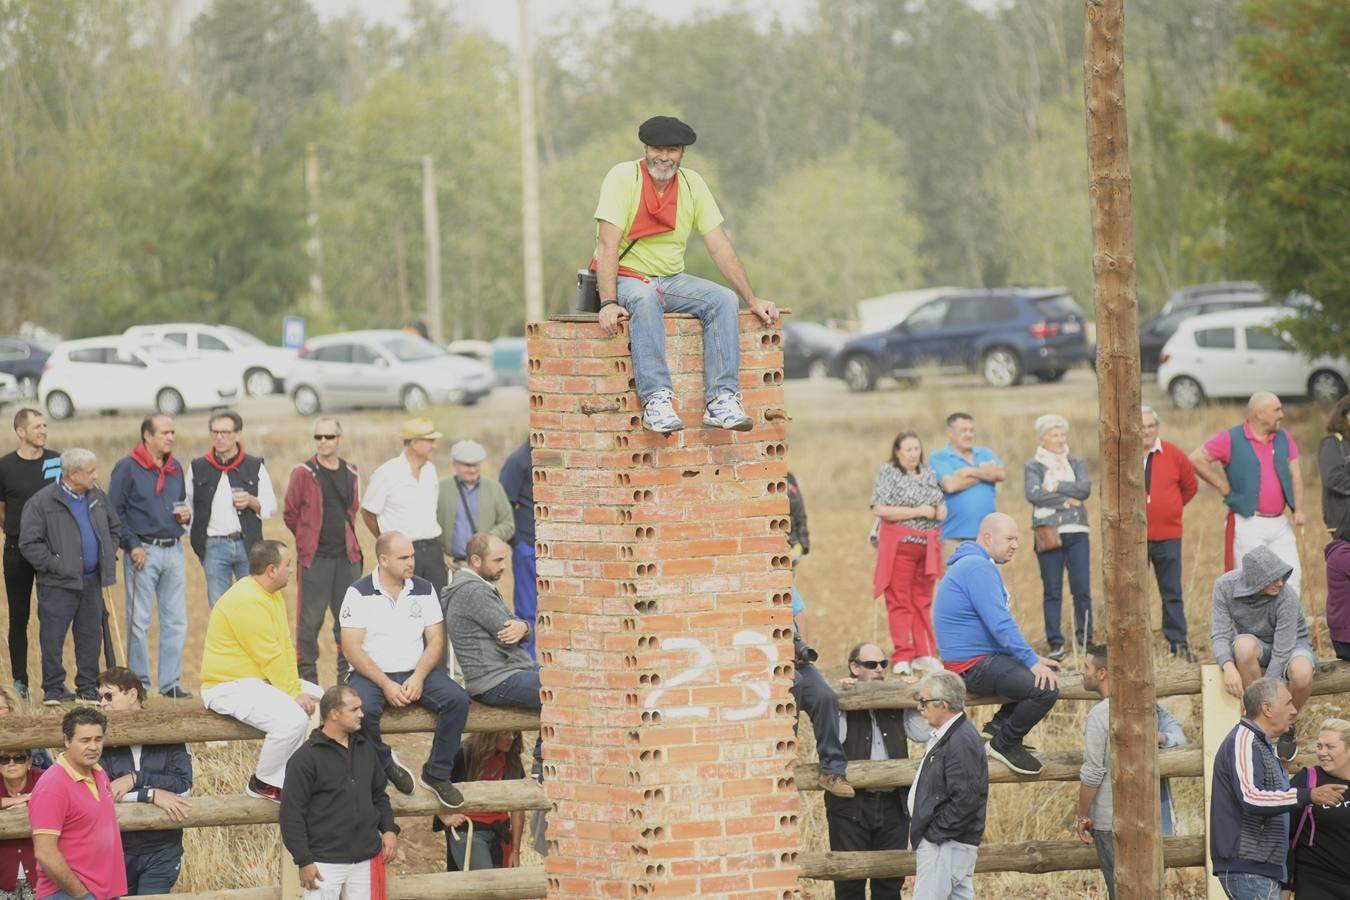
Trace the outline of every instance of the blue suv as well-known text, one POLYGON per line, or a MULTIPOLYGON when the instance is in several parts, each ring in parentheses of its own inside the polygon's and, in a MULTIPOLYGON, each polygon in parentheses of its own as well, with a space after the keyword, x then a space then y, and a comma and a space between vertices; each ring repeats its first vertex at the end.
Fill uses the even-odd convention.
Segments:
POLYGON ((990 385, 1001 387, 1018 385, 1028 373, 1047 383, 1061 379, 1069 367, 1089 359, 1084 313, 1064 288, 1001 288, 951 291, 935 297, 927 295, 897 300, 896 322, 886 330, 858 336, 845 343, 834 359, 830 374, 843 378, 852 391, 872 391, 882 375, 913 379, 926 370, 979 372, 990 385))

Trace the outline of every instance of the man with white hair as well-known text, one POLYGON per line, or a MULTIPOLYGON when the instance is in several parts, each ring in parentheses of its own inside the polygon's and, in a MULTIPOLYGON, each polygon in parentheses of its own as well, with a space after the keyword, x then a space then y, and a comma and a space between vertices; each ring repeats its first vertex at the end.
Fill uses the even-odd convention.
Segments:
POLYGON ((973 876, 979 845, 983 836, 988 795, 988 773, 981 737, 964 713, 965 685, 959 677, 949 672, 936 672, 921 680, 917 689, 920 712, 933 731, 909 792, 910 839, 917 856, 916 884, 912 900, 973 900, 973 876))
POLYGON ((1141 430, 1145 452, 1144 469, 1147 527, 1147 555, 1154 572, 1162 603, 1163 633, 1169 644, 1171 654, 1191 663, 1196 660, 1189 647, 1182 589, 1182 511, 1197 493, 1198 484, 1194 467, 1187 455, 1178 446, 1159 438, 1161 420, 1153 407, 1144 404, 1141 408, 1141 430))
POLYGON ((1285 416, 1279 396, 1262 390, 1250 396, 1246 421, 1213 436, 1189 455, 1197 476, 1217 489, 1229 509, 1225 537, 1225 572, 1235 569, 1237 561, 1257 546, 1267 546, 1293 569, 1288 583, 1297 595, 1302 574, 1295 536, 1285 512, 1287 506, 1292 512, 1292 524, 1301 526, 1305 523, 1303 480, 1297 462, 1300 453, 1292 436, 1280 426, 1285 416))
POLYGON ((105 493, 98 487, 96 454, 85 448, 70 448, 61 454, 61 478, 34 494, 25 505, 21 518, 19 548, 36 573, 44 704, 55 705, 77 699, 95 703, 104 610, 101 588, 116 584, 115 564, 121 533, 120 522, 105 493), (73 633, 77 668, 74 693, 67 690, 62 655, 67 630, 73 633))

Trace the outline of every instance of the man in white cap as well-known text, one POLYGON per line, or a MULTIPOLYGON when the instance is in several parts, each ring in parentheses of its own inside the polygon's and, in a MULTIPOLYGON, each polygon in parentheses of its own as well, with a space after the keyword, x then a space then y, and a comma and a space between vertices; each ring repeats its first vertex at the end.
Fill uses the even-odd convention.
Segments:
POLYGON ((439 479, 431 459, 442 435, 427 416, 406 420, 399 429, 404 448, 403 452, 382 464, 374 471, 361 502, 362 517, 371 533, 377 537, 385 531, 398 531, 413 542, 415 557, 414 574, 432 583, 438 592, 447 585, 448 575, 441 548, 441 527, 437 519, 439 479))
POLYGON ((456 571, 468 558, 467 546, 473 533, 484 532, 492 534, 509 543, 516 529, 511 506, 504 489, 498 481, 482 476, 481 471, 487 451, 475 440, 460 440, 451 447, 451 458, 455 473, 453 478, 441 483, 438 506, 438 519, 445 564, 450 572, 456 571))
POLYGON ((680 168, 687 147, 696 141, 695 130, 675 117, 657 116, 644 121, 638 131, 645 157, 613 166, 602 183, 596 212, 597 242, 591 268, 595 270, 600 301, 598 323, 608 335, 618 334, 623 320, 628 318, 636 391, 644 407, 642 427, 657 433, 669 433, 685 427, 674 407, 673 385, 666 358, 664 313, 691 313, 699 318, 704 332, 702 425, 748 432, 754 424, 743 408, 739 385, 739 295, 765 326, 780 318, 775 304, 756 294, 723 226, 723 217, 706 182, 694 171, 680 168), (714 263, 734 290, 685 272, 686 244, 696 228, 714 263))

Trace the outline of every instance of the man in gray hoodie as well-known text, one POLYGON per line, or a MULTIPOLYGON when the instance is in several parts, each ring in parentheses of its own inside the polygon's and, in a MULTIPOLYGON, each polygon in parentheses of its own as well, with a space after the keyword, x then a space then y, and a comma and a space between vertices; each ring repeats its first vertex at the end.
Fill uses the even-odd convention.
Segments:
MULTIPOLYGON (((1318 661, 1308 637, 1307 627, 1297 592, 1287 581, 1294 569, 1266 546, 1258 546, 1243 556, 1239 568, 1218 577, 1213 588, 1211 642, 1216 661, 1223 671, 1225 690, 1240 699, 1246 687, 1266 674, 1287 682, 1296 710, 1301 710, 1310 696, 1313 676, 1318 661)), ((1291 724, 1276 743, 1277 756, 1286 763, 1296 756, 1295 724, 1291 724)))

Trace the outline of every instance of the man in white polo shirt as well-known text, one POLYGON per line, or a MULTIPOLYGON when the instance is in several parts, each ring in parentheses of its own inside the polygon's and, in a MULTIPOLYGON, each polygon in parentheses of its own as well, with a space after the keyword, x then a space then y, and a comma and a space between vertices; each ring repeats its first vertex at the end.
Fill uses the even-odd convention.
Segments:
POLYGON ((361 502, 363 519, 371 533, 377 537, 386 532, 398 531, 412 541, 415 555, 414 574, 430 582, 438 593, 447 586, 448 574, 440 543, 441 527, 437 519, 439 483, 435 467, 430 461, 436 451, 440 433, 429 418, 419 417, 405 421, 399 431, 405 448, 402 453, 379 466, 372 475, 361 502))
POLYGON ((402 533, 386 530, 376 541, 377 568, 349 587, 340 612, 342 651, 353 668, 347 684, 360 695, 364 712, 360 732, 374 746, 389 782, 403 794, 412 794, 414 786, 413 772, 401 763, 381 737, 380 724, 385 706, 400 708, 417 703, 438 716, 431 751, 421 773, 420 782, 435 793, 446 807, 458 808, 464 799, 449 779, 471 702, 468 693, 450 678, 443 664, 445 641, 439 599, 430 582, 413 574, 415 553, 412 542, 402 533))

